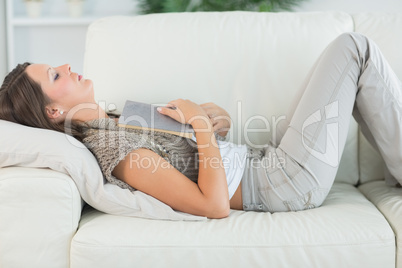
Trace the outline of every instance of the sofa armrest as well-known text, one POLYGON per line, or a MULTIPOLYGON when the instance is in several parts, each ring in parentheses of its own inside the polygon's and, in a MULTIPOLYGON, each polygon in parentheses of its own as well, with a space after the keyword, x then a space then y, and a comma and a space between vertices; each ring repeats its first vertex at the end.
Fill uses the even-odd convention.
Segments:
POLYGON ((77 188, 72 179, 68 175, 48 169, 14 167, 0 168, 0 267, 69 267, 69 256, 71 240, 77 229, 81 214, 83 203, 77 188))

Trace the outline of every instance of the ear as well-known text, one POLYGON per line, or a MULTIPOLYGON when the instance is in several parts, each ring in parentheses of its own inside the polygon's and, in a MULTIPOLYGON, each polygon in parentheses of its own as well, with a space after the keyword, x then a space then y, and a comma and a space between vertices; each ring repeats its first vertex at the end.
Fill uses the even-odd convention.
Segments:
POLYGON ((61 110, 57 108, 54 108, 49 106, 45 108, 46 110, 47 116, 51 119, 55 119, 59 118, 62 114, 61 110))

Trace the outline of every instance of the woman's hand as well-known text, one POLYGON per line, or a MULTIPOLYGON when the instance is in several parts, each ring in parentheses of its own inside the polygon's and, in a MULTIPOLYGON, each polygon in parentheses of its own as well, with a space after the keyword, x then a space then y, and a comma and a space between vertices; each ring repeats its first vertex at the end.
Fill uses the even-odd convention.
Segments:
POLYGON ((211 102, 212 103, 207 103, 199 105, 204 109, 204 110, 207 114, 213 126, 214 130, 214 132, 217 132, 220 136, 225 137, 230 129, 231 125, 231 119, 229 113, 221 107, 211 102))
POLYGON ((178 99, 170 102, 164 107, 158 107, 158 112, 159 112, 172 118, 181 123, 185 124, 189 124, 193 126, 193 128, 203 128, 203 129, 207 128, 212 130, 212 125, 210 121, 206 111, 199 105, 189 100, 178 99))

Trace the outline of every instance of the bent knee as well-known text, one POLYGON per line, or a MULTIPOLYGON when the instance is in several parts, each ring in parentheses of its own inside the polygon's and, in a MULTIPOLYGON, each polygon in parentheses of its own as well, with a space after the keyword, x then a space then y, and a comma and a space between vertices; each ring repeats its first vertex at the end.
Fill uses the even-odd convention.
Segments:
POLYGON ((336 38, 333 42, 339 46, 345 47, 349 47, 352 46, 357 47, 358 50, 361 50, 363 46, 363 44, 367 43, 368 38, 364 35, 360 33, 352 32, 345 32, 347 33, 343 33, 336 38))

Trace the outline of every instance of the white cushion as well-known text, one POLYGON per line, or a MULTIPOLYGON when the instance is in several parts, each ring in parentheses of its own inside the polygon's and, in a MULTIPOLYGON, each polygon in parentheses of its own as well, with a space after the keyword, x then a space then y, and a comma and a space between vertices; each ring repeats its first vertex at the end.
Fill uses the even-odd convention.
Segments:
POLYGON ((355 187, 348 184, 336 183, 322 207, 302 212, 268 213, 232 211, 228 218, 203 222, 180 222, 158 221, 109 215, 90 209, 84 211, 79 229, 73 239, 71 247, 71 267, 90 267, 96 259, 97 268, 120 267, 166 267, 191 267, 195 265, 199 267, 235 267, 345 267, 354 264, 360 267, 390 267, 395 268, 395 241, 393 232, 383 215, 355 187))
POLYGON ((402 188, 397 188, 386 185, 384 181, 373 181, 360 186, 359 189, 381 212, 388 221, 391 226, 396 237, 396 262, 397 260, 396 267, 402 268, 402 201, 402 188))

